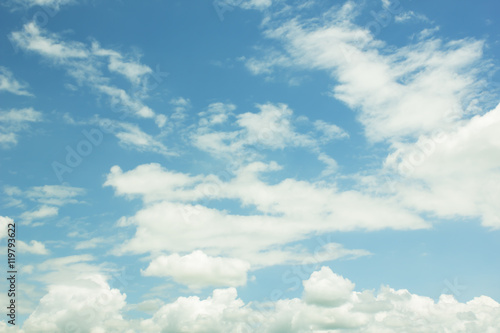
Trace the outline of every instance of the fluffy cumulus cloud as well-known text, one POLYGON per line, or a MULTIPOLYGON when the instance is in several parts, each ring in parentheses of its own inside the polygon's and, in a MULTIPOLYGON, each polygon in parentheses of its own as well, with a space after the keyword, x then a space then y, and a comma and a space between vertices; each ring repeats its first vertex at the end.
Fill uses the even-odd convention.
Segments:
POLYGON ((90 275, 76 280, 69 284, 58 284, 49 286, 47 295, 43 296, 37 308, 24 323, 23 328, 24 332, 63 332, 75 331, 88 332, 127 332, 127 325, 120 313, 125 304, 126 295, 120 293, 119 289, 111 289, 103 275, 90 275))
POLYGON ((246 320, 251 311, 244 309, 244 303, 237 296, 236 289, 230 288, 228 289, 220 289, 214 290, 213 295, 203 300, 196 296, 186 297, 181 297, 174 302, 165 305, 156 312, 152 318, 141 322, 141 331, 146 332, 171 331, 174 332, 180 331, 199 332, 241 332, 246 326, 246 320))
MULTIPOLYGON (((341 192, 331 185, 286 179, 276 184, 269 184, 259 178, 262 173, 280 170, 276 163, 267 164, 256 162, 238 170, 235 177, 224 181, 214 175, 202 175, 194 176, 167 170, 156 164, 143 165, 124 173, 118 166, 112 168, 105 185, 115 188, 116 193, 131 198, 137 197, 144 199, 145 207, 121 225, 134 225, 137 229, 136 236, 116 249, 120 253, 140 253, 160 251, 189 252, 199 249, 215 254, 227 255, 231 253, 253 264, 266 265, 293 261, 294 251, 276 251, 276 246, 282 246, 295 241, 309 238, 311 233, 320 233, 361 229, 376 230, 387 228, 402 229, 415 229, 429 227, 424 220, 403 208, 395 200, 375 197, 354 191, 341 192), (255 208, 257 213, 244 215, 208 207, 209 203, 221 199, 238 200, 242 206, 255 208)), ((339 249, 329 248, 335 253, 339 249)))
POLYGON ((500 210, 497 204, 500 193, 500 162, 497 157, 500 146, 500 106, 482 115, 478 115, 469 120, 464 122, 454 130, 444 131, 433 136, 421 136, 416 143, 394 145, 394 152, 386 158, 386 169, 396 176, 389 180, 393 183, 393 189, 403 198, 405 202, 423 211, 432 212, 444 217, 466 216, 471 217, 480 217, 484 226, 500 228, 500 210))
MULTIPOLYGON (((145 104, 153 88, 147 83, 154 70, 134 56, 101 46, 97 41, 70 40, 67 34, 53 33, 29 21, 8 36, 15 46, 62 70, 79 86, 107 99, 113 109, 157 125, 157 135, 146 133, 142 124, 95 116, 91 120, 67 122, 96 125, 116 137, 120 146, 134 151, 160 154, 159 158, 180 156, 163 143, 164 136, 179 129, 176 145, 215 163, 225 163, 225 169, 218 173, 194 166, 189 173, 180 169, 181 163, 150 163, 142 158, 133 164, 118 160, 103 177, 106 192, 134 202, 111 229, 79 235, 79 223, 67 234, 80 238, 72 244, 32 238, 17 241, 18 251, 28 257, 43 257, 68 246, 77 253, 66 257, 51 256, 41 263, 28 263, 20 270, 40 286, 26 304, 35 304, 21 328, 12 328, 0 320, 0 331, 11 332, 218 332, 293 333, 318 332, 391 333, 445 332, 496 333, 500 324, 500 303, 484 295, 462 303, 450 295, 441 295, 438 300, 385 286, 375 290, 357 290, 355 283, 326 267, 334 260, 372 256, 370 249, 347 248, 326 236, 355 231, 432 229, 431 219, 479 218, 485 227, 500 228, 500 105, 492 108, 488 95, 481 91, 487 62, 484 58, 485 41, 477 39, 445 40, 431 35, 438 27, 425 29, 407 45, 388 45, 369 27, 356 24, 361 6, 352 1, 323 11, 321 16, 310 19, 306 9, 317 5, 313 0, 299 5, 301 14, 281 1, 261 0, 217 0, 212 4, 220 18, 235 8, 262 10, 263 20, 260 27, 266 40, 257 47, 253 56, 240 58, 252 74, 289 78, 297 71, 325 71, 333 81, 328 93, 351 110, 361 125, 364 143, 373 144, 377 161, 355 174, 340 174, 345 155, 329 156, 325 147, 336 140, 358 140, 332 121, 299 118, 288 104, 262 101, 246 111, 230 102, 205 98, 206 107, 199 107, 197 96, 164 98, 166 114, 160 114, 145 104), (297 288, 303 288, 301 297, 283 298, 291 289, 279 285, 268 298, 254 297, 249 303, 237 296, 251 293, 252 272, 273 266, 314 264, 316 270, 308 277, 293 275, 297 288), (96 260, 91 254, 105 248, 113 258, 136 254, 144 257, 134 273, 139 282, 124 289, 153 282, 149 293, 127 305, 125 292, 112 287, 110 276, 117 271, 115 264, 96 260), (316 179, 290 169, 286 154, 293 149, 326 165, 316 179), (275 46, 266 49, 267 40, 275 46)), ((65 185, 47 185, 22 188, 4 185, 7 208, 24 210, 15 216, 23 226, 32 227, 57 216, 66 204, 82 204, 86 189, 65 185)), ((0 110, 0 149, 18 145, 20 134, 44 119, 41 113, 31 108, 0 110)), ((31 97, 28 87, 6 68, 0 66, 0 92, 31 97)), ((433 24, 427 17, 411 10, 393 13, 394 23, 433 24)), ((40 5, 56 9, 75 0, 11 0, 29 6, 40 5)), ((0 216, 0 241, 4 240, 11 218, 0 216)), ((383 9, 388 11, 393 2, 382 0, 383 9)))
POLYGON ((465 303, 459 303, 450 295, 442 295, 437 302, 427 297, 412 294, 406 290, 395 290, 389 287, 383 287, 376 293, 370 290, 359 292, 354 290, 354 283, 332 272, 330 268, 324 267, 319 271, 314 272, 309 279, 303 282, 305 287, 302 299, 285 299, 253 304, 244 304, 237 296, 236 290, 231 288, 215 290, 212 296, 205 299, 194 297, 182 297, 158 310, 152 318, 141 322, 141 328, 144 332, 185 330, 191 332, 258 332, 267 333, 290 332, 364 332, 478 332, 494 332, 499 323, 500 304, 488 297, 482 296, 465 303))
POLYGON ((240 332, 274 333, 285 332, 295 333, 304 332, 357 332, 362 333, 391 332, 448 332, 493 333, 500 324, 500 304, 485 296, 477 297, 465 303, 458 302, 452 295, 441 295, 438 301, 411 293, 404 289, 396 290, 384 285, 376 292, 371 290, 357 291, 353 282, 335 273, 328 267, 322 267, 303 282, 304 290, 302 298, 271 300, 245 304, 239 297, 235 288, 215 289, 211 295, 204 299, 197 296, 179 297, 175 301, 161 305, 162 301, 152 300, 149 308, 156 309, 151 317, 138 320, 125 320, 121 313, 125 307, 125 295, 110 287, 102 275, 89 275, 76 280, 69 284, 52 285, 36 309, 29 317, 20 331, 27 333, 36 332, 62 332, 79 329, 83 332, 217 332, 225 333, 240 332))
POLYGON ((314 304, 322 306, 333 306, 345 303, 349 298, 354 287, 354 285, 351 281, 333 273, 328 267, 322 267, 320 271, 314 272, 311 276, 309 280, 303 282, 304 288, 304 300, 309 304, 314 304))
POLYGON ((192 288, 197 288, 209 286, 238 286, 245 285, 247 280, 247 272, 250 268, 250 264, 244 261, 233 258, 211 257, 200 251, 195 251, 190 254, 182 256, 175 254, 167 256, 163 255, 155 258, 143 272, 144 276, 159 276, 172 277, 176 282, 187 285, 192 288))

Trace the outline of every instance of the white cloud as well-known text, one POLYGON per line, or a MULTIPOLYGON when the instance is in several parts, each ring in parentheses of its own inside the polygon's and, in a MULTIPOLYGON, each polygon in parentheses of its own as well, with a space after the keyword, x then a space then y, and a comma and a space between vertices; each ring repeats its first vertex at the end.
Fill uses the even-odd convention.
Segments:
POLYGON ((442 295, 437 303, 430 298, 410 293, 406 290, 396 290, 384 286, 376 293, 369 290, 358 292, 353 290, 354 284, 347 279, 333 273, 330 268, 324 267, 319 271, 313 273, 309 279, 303 282, 305 289, 303 298, 272 300, 261 303, 246 304, 238 297, 235 288, 213 290, 213 295, 203 299, 196 297, 180 297, 175 301, 165 305, 150 319, 142 320, 141 327, 143 332, 174 331, 184 330, 195 333, 211 331, 222 332, 246 332, 269 333, 287 332, 291 333, 336 331, 357 333, 378 332, 394 333, 399 332, 469 332, 473 333, 494 332, 493 328, 499 326, 500 304, 485 296, 477 297, 466 303, 459 303, 450 295, 442 295))
POLYGON ((323 176, 327 176, 332 174, 336 172, 338 165, 336 161, 334 159, 323 153, 318 154, 318 160, 326 164, 326 168, 322 171, 321 175, 323 176))
POLYGON ((413 21, 430 22, 430 21, 425 15, 418 13, 413 12, 415 11, 409 10, 411 11, 406 11, 399 14, 394 18, 395 22, 400 23, 409 21, 413 21))
POLYGON ((32 265, 22 265, 20 269, 20 272, 23 274, 32 274, 34 270, 34 266, 32 265))
POLYGON ((113 134, 119 139, 119 142, 123 147, 137 150, 143 152, 152 152, 167 156, 176 155, 176 153, 171 151, 161 142, 152 136, 141 130, 139 126, 135 124, 97 117, 90 122, 98 124, 100 127, 113 134))
POLYGON ((12 218, 5 216, 0 216, 0 240, 4 239, 2 238, 7 238, 8 234, 8 224, 14 223, 14 221, 12 218))
POLYGON ((8 147, 17 144, 18 141, 17 140, 16 134, 12 133, 0 133, 0 145, 5 148, 6 147, 8 147))
POLYGON ((227 103, 215 102, 217 103, 212 103, 207 107, 207 111, 201 112, 198 114, 201 118, 199 122, 200 126, 210 126, 222 124, 226 122, 228 118, 236 108, 235 104, 227 103))
POLYGON ((174 108, 174 113, 169 117, 176 120, 183 120, 186 116, 186 111, 191 107, 191 103, 189 99, 182 97, 178 97, 170 100, 169 104, 170 104, 175 107, 174 108))
POLYGON ((116 275, 116 269, 113 265, 103 262, 96 264, 94 262, 96 258, 88 254, 82 254, 63 257, 59 257, 51 258, 36 264, 37 275, 32 278, 35 280, 48 285, 57 285, 61 284, 66 285, 80 285, 79 279, 89 276, 99 275, 110 279, 116 275))
POLYGON ((304 290, 304 301, 309 304, 313 304, 321 306, 329 306, 333 307, 341 305, 348 301, 355 285, 350 281, 332 272, 330 268, 324 266, 318 271, 312 273, 310 279, 303 282, 304 290))
MULTIPOLYGON (((486 68, 482 59, 483 41, 468 39, 446 42, 436 38, 421 40, 411 45, 398 48, 387 48, 385 43, 374 38, 368 30, 352 23, 355 13, 343 17, 345 11, 334 8, 319 21, 295 18, 285 21, 274 21, 267 26, 273 27, 265 31, 265 36, 280 41, 283 46, 283 52, 279 53, 274 49, 263 56, 264 62, 269 63, 268 72, 277 67, 304 69, 318 69, 328 71, 335 80, 333 95, 354 110, 358 111, 358 118, 365 127, 366 135, 372 141, 395 141, 405 137, 416 137, 453 125, 458 119, 467 117, 468 105, 483 84, 477 73, 486 68), (291 59, 283 63, 275 60, 284 57, 291 59), (464 105, 463 109, 453 107, 464 105)), ((349 1, 344 7, 352 5, 349 1)))
POLYGON ((34 22, 25 23, 22 30, 10 33, 10 37, 14 44, 25 50, 37 53, 50 60, 57 66, 64 68, 77 82, 79 86, 85 84, 92 88, 95 92, 109 96, 112 107, 141 118, 155 118, 155 112, 143 103, 143 99, 148 96, 147 78, 152 72, 151 68, 113 50, 101 48, 98 42, 94 41, 89 45, 76 41, 70 41, 57 34, 46 31, 37 26, 34 22), (118 74, 128 79, 132 85, 130 92, 111 84, 113 78, 112 74, 118 74), (103 66, 109 70, 108 76, 102 70, 103 66))
POLYGON ((39 112, 31 108, 25 108, 23 109, 12 109, 8 111, 4 111, 0 112, 0 122, 10 125, 14 126, 19 125, 20 127, 23 123, 30 122, 38 122, 42 120, 42 114, 39 112))
POLYGON ((159 310, 164 303, 162 300, 158 299, 151 299, 142 302, 138 304, 131 305, 130 307, 135 310, 145 312, 149 314, 153 314, 159 310))
POLYGON ((21 214, 20 217, 23 223, 30 223, 34 220, 38 220, 50 217, 57 216, 59 212, 59 207, 68 204, 83 203, 78 201, 76 197, 83 195, 87 192, 81 188, 62 185, 45 185, 43 186, 34 186, 25 191, 23 191, 17 187, 7 186, 4 187, 4 192, 9 198, 11 206, 15 204, 15 206, 23 207, 24 205, 21 199, 26 198, 39 204, 40 204, 37 208, 30 211, 26 211, 21 214))
POLYGON ((15 3, 18 3, 22 5, 30 7, 37 6, 42 6, 54 8, 54 9, 59 10, 62 5, 72 4, 77 2, 74 0, 11 0, 15 3))
POLYGON ((137 99, 134 98, 128 94, 125 90, 111 86, 105 85, 96 86, 97 90, 108 95, 111 99, 111 102, 113 106, 121 105, 125 108, 123 109, 125 112, 132 111, 136 115, 143 118, 153 118, 155 115, 154 111, 150 108, 137 99))
POLYGON ((263 59, 250 58, 245 61, 245 66, 252 74, 257 75, 267 75, 273 73, 273 67, 279 66, 282 67, 288 67, 293 64, 292 60, 287 56, 275 51, 271 51, 262 58, 263 59))
POLYGON ((0 91, 6 91, 17 95, 26 96, 34 96, 25 89, 29 86, 28 85, 20 82, 15 79, 11 71, 4 67, 0 65, 0 91))
POLYGON ((84 44, 77 42, 65 42, 58 36, 54 34, 47 34, 44 37, 44 32, 33 22, 24 24, 22 31, 16 31, 11 33, 12 40, 20 47, 30 51, 35 52, 58 61, 68 60, 74 58, 80 59, 89 57, 89 53, 86 49, 84 44))
POLYGON ((278 104, 268 103, 255 105, 260 111, 256 113, 248 112, 236 115, 234 124, 240 128, 232 131, 215 130, 210 126, 219 123, 226 122, 235 106, 231 104, 216 103, 209 106, 209 111, 201 113, 202 118, 196 132, 191 135, 193 145, 218 157, 226 158, 236 165, 254 160, 261 155, 257 149, 261 148, 271 150, 284 149, 290 147, 299 147, 308 148, 317 155, 321 154, 320 145, 326 143, 329 139, 345 137, 343 130, 332 124, 322 123, 317 123, 312 133, 304 134, 295 129, 293 111, 285 104, 278 104), (316 138, 319 134, 323 138, 316 138))
POLYGON ((23 212, 20 216, 23 222, 28 224, 32 222, 34 220, 38 220, 56 216, 58 215, 59 209, 56 207, 46 205, 42 205, 42 206, 35 210, 31 211, 23 212))
POLYGON ((121 55, 117 55, 119 56, 114 56, 110 57, 109 65, 108 66, 109 70, 119 73, 123 75, 133 83, 136 84, 140 84, 142 77, 146 74, 152 73, 152 69, 148 66, 139 63, 126 61, 121 61, 121 55))
POLYGON ((224 16, 223 17, 224 13, 228 11, 232 11, 235 7, 239 7, 246 10, 251 9, 259 10, 261 11, 265 10, 271 6, 273 1, 271 0, 216 0, 212 3, 214 7, 219 14, 220 19, 223 20, 224 16))
POLYGON ((161 251, 178 252, 189 252, 199 249, 211 255, 235 256, 258 266, 287 262, 297 255, 296 251, 277 252, 275 247, 306 238, 313 232, 320 234, 332 231, 343 231, 360 229, 375 230, 386 228, 403 229, 413 229, 429 227, 425 221, 401 207, 394 199, 372 197, 356 191, 340 192, 332 185, 287 179, 272 185, 261 180, 259 173, 280 169, 276 163, 267 164, 255 162, 238 171, 232 179, 224 181, 213 175, 193 176, 163 169, 157 164, 143 165, 125 173, 117 166, 112 168, 104 186, 112 186, 119 195, 142 198, 145 204, 143 209, 127 219, 126 225, 134 224, 137 228, 136 236, 116 249, 117 253, 129 252, 140 253, 161 251), (210 200, 235 199, 244 207, 255 206, 256 214, 238 215, 228 211, 209 208, 210 200), (208 205, 195 204, 201 200, 208 205))
POLYGON ((318 120, 314 122, 314 124, 315 128, 322 133, 322 137, 320 139, 327 142, 336 139, 343 138, 347 138, 349 137, 348 133, 336 125, 334 124, 330 124, 326 122, 321 120, 318 120))
POLYGON ((244 332, 240 330, 246 326, 245 321, 251 310, 243 309, 244 303, 240 299, 236 299, 237 295, 236 289, 231 288, 227 289, 220 289, 214 290, 213 295, 203 300, 195 296, 178 298, 175 302, 165 305, 159 310, 155 314, 152 319, 144 320, 141 324, 141 329, 145 332, 160 332, 158 331, 173 332, 185 331, 194 332, 244 332))
POLYGON ((154 164, 139 165, 136 169, 124 173, 118 165, 111 168, 111 172, 108 176, 104 186, 111 186, 115 188, 117 194, 133 197, 140 196, 147 202, 165 199, 178 200, 195 200, 203 195, 194 190, 188 190, 204 178, 199 176, 194 177, 178 172, 170 172, 165 170, 158 164, 154 164))
POLYGON ((173 106, 178 106, 187 107, 191 104, 190 100, 182 97, 178 97, 170 100, 170 104, 175 105, 173 106))
POLYGON ((139 127, 132 124, 121 123, 120 126, 122 130, 115 133, 116 137, 119 139, 121 144, 127 147, 131 147, 140 151, 149 151, 154 152, 165 155, 172 155, 164 145, 158 141, 153 138, 145 132, 141 131, 139 127))
POLYGON ((7 148, 14 146, 18 143, 18 132, 29 130, 29 124, 42 121, 42 113, 34 110, 33 108, 25 108, 23 109, 12 109, 8 111, 0 111, 0 147, 7 148))
POLYGON ((446 218, 458 216, 480 217, 484 226, 500 228, 500 209, 497 203, 500 196, 500 161, 498 157, 498 152, 500 148, 500 105, 481 116, 474 116, 470 121, 466 121, 454 130, 444 131, 435 136, 421 136, 416 143, 399 144, 394 146, 394 151, 386 158, 386 170, 395 175, 393 188, 403 198, 407 205, 411 205, 419 210, 433 213, 446 218))
POLYGON ((155 122, 158 126, 160 128, 164 127, 168 120, 168 117, 162 114, 156 115, 155 122))
POLYGON ((74 198, 78 196, 84 195, 86 191, 81 188, 62 185, 45 185, 43 186, 38 186, 32 187, 25 192, 26 197, 30 199, 45 205, 61 206, 67 204, 73 204, 80 202, 74 198))
POLYGON ((5 185, 4 188, 4 193, 9 196, 20 195, 22 194, 22 192, 19 188, 15 186, 5 185))
POLYGON ((246 144, 252 145, 259 144, 266 146, 272 149, 282 149, 289 145, 294 146, 305 146, 312 145, 311 140, 306 136, 294 132, 291 122, 291 117, 293 113, 285 104, 274 105, 269 103, 256 106, 260 109, 260 113, 253 113, 249 112, 241 114, 237 116, 237 124, 245 130, 246 144))
POLYGON ((7 321, 2 320, 1 322, 0 320, 0 331, 7 333, 23 333, 23 331, 16 326, 11 325, 6 322, 7 321))
POLYGON ((96 237, 85 241, 81 241, 75 244, 75 250, 79 250, 96 248, 97 247, 101 244, 106 243, 106 239, 101 237, 96 237))
POLYGON ((244 261, 234 258, 212 257, 208 256, 202 251, 198 250, 186 255, 172 254, 168 256, 163 255, 158 257, 153 260, 142 274, 146 276, 156 276, 171 277, 177 282, 188 286, 194 289, 211 286, 241 286, 246 284, 247 278, 247 272, 250 268, 250 264, 244 261))
POLYGON ((244 1, 240 1, 240 6, 245 9, 254 9, 263 10, 271 6, 272 4, 272 0, 242 0, 244 1))
POLYGON ((46 249, 44 244, 38 241, 32 240, 29 245, 23 241, 19 240, 16 243, 20 252, 23 253, 28 253, 40 255, 46 255, 50 252, 46 249))
MULTIPOLYGON (((485 89, 484 74, 488 66, 483 54, 485 41, 471 38, 447 41, 431 35, 438 29, 423 31, 417 40, 406 46, 396 47, 379 40, 367 29, 353 23, 357 12, 352 10, 353 2, 347 2, 341 11, 334 8, 320 19, 302 19, 306 15, 283 20, 270 16, 264 36, 282 43, 282 51, 278 52, 275 46, 264 53, 260 61, 268 64, 266 74, 280 68, 325 70, 334 80, 333 96, 347 104, 358 116, 370 141, 389 143, 388 156, 382 170, 376 170, 371 177, 359 176, 359 187, 378 195, 393 197, 405 207, 411 207, 414 211, 444 218, 464 217, 481 218, 483 225, 496 228, 500 226, 499 210, 494 202, 498 196, 499 181, 498 164, 494 157, 498 147, 498 110, 486 111, 484 106, 495 102, 485 89), (441 142, 439 136, 447 136, 448 140, 441 142)), ((322 153, 317 157, 328 165, 322 175, 335 173, 336 161, 322 153)), ((416 13, 406 12, 401 15, 417 17, 416 13)), ((391 2, 385 1, 384 5, 389 6, 391 2)))
POLYGON ((174 332, 183 331, 196 333, 209 332, 229 333, 234 332, 277 333, 321 332, 332 331, 360 333, 375 332, 395 333, 400 332, 468 332, 473 333, 494 332, 494 328, 500 325, 500 304, 486 296, 477 297, 465 303, 458 302, 452 295, 441 295, 437 302, 428 297, 413 294, 404 289, 398 290, 383 285, 377 292, 371 290, 355 291, 353 282, 335 273, 328 267, 323 267, 303 281, 304 289, 302 298, 276 299, 274 295, 261 302, 253 302, 246 304, 239 298, 235 288, 215 289, 211 295, 204 299, 195 296, 181 297, 172 302, 163 305, 161 300, 149 300, 130 307, 150 313, 155 311, 150 319, 125 320, 120 313, 126 308, 125 295, 116 289, 111 289, 103 275, 90 273, 78 278, 52 284, 36 309, 26 321, 22 329, 24 333, 45 332, 63 332, 77 328, 86 332, 158 332, 163 331, 174 332))
POLYGON ((59 283, 49 286, 49 292, 41 299, 37 309, 28 317, 22 328, 27 332, 65 332, 77 330, 96 333, 101 332, 117 331, 126 332, 127 326, 119 312, 124 308, 126 295, 121 294, 119 290, 110 288, 104 277, 97 274, 89 275, 73 281, 71 285, 59 283))

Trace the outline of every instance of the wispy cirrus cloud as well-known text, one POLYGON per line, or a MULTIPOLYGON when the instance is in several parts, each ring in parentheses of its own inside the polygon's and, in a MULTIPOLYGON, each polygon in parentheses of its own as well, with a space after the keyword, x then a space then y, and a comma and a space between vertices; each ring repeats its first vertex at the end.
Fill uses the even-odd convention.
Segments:
POLYGON ((143 152, 151 152, 167 156, 179 155, 177 153, 167 147, 157 138, 143 131, 137 124, 104 118, 100 118, 96 116, 89 121, 90 123, 98 125, 106 129, 106 131, 113 134, 118 139, 121 146, 125 148, 143 152))
POLYGON ((12 32, 9 37, 17 46, 26 51, 32 52, 37 54, 66 70, 67 74, 74 78, 79 85, 85 85, 93 89, 96 93, 103 94, 109 97, 112 105, 121 112, 141 118, 156 118, 156 113, 144 103, 143 98, 147 92, 148 76, 153 71, 149 66, 142 64, 135 60, 125 56, 114 50, 102 48, 96 40, 89 45, 78 41, 72 41, 58 34, 49 32, 41 28, 34 22, 24 24, 22 30, 12 32), (130 83, 130 92, 111 83, 112 79, 112 74, 117 74, 127 79, 130 83), (108 74, 103 71, 103 67, 108 69, 108 74))
POLYGON ((14 202, 17 204, 10 206, 24 207, 28 205, 30 201, 37 205, 30 210, 26 210, 18 216, 24 224, 30 224, 34 221, 42 221, 45 219, 58 216, 60 207, 69 204, 76 204, 83 203, 76 198, 82 196, 87 192, 81 188, 62 185, 45 185, 43 186, 35 186, 23 191, 20 188, 12 186, 4 186, 4 192, 9 198, 9 202, 14 202))
POLYGON ((57 216, 59 212, 59 208, 53 206, 43 205, 38 208, 34 210, 30 211, 26 211, 21 214, 20 217, 21 219, 24 224, 29 224, 36 220, 36 221, 41 220, 52 217, 57 216))
POLYGON ((52 8, 56 10, 59 10, 61 6, 66 5, 73 4, 77 3, 77 0, 8 0, 8 1, 11 5, 18 4, 16 5, 21 5, 27 7, 32 7, 37 6, 48 7, 52 8))
POLYGON ((6 68, 0 65, 0 91, 5 91, 14 94, 24 96, 32 96, 34 95, 27 90, 28 84, 21 82, 14 78, 14 76, 12 72, 6 68))
POLYGON ((28 130, 30 128, 30 124, 43 121, 43 117, 42 113, 31 108, 25 108, 21 109, 11 109, 7 111, 0 111, 0 147, 5 148, 10 148, 17 145, 20 132, 28 130))

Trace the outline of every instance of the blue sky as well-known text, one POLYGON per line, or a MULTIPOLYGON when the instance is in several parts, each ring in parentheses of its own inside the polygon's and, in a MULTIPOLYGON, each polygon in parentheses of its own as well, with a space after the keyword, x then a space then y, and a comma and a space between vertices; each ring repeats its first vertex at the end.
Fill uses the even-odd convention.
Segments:
MULTIPOLYGON (((500 42, 499 4, 493 1, 301 1, 263 0, 169 1, 9 0, 0 5, 0 220, 3 230, 0 242, 6 253, 6 226, 13 221, 17 224, 18 315, 15 327, 2 317, 0 327, 5 332, 136 332, 430 332, 483 332, 500 327, 499 251, 500 147, 499 66, 500 42)), ((5 291, 0 297, 2 304, 10 302, 5 291)))

